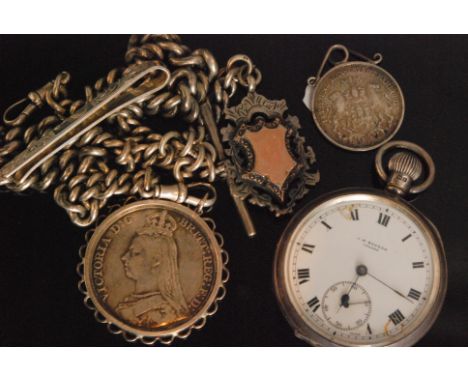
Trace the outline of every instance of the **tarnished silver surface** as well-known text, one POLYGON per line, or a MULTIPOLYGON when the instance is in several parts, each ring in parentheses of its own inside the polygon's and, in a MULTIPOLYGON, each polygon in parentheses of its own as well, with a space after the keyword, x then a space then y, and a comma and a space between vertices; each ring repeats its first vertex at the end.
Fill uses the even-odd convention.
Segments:
POLYGON ((395 80, 384 70, 372 64, 359 62, 350 62, 336 67, 327 72, 318 84, 314 94, 312 106, 315 122, 324 135, 331 141, 341 147, 357 151, 371 150, 390 140, 397 132, 401 125, 404 113, 404 103, 401 91, 395 80))
POLYGON ((13 182, 17 188, 38 168, 50 158, 66 147, 71 145, 87 132, 99 123, 117 113, 123 109, 142 102, 153 94, 161 90, 170 82, 170 72, 164 67, 148 63, 143 63, 135 67, 127 74, 91 101, 78 110, 69 118, 54 128, 49 130, 40 138, 31 142, 28 147, 0 169, 0 182, 4 183, 13 182), (144 81, 140 84, 136 84, 140 81, 144 81))
POLYGON ((339 147, 354 151, 363 151, 375 149, 388 141, 398 132, 403 120, 405 109, 403 94, 396 80, 386 71, 377 65, 382 61, 382 55, 376 54, 373 59, 368 58, 341 45, 333 45, 327 52, 316 77, 311 77, 308 82, 311 87, 311 102, 310 106, 316 125, 326 138, 339 147), (341 61, 332 61, 332 54, 340 50, 345 55, 341 61), (322 75, 325 66, 328 61, 335 66, 322 75), (365 61, 349 61, 350 54, 356 56, 365 61))
POLYGON ((22 191, 32 188, 43 191, 53 187, 55 201, 65 209, 74 223, 80 226, 88 226, 95 221, 100 211, 113 196, 133 195, 145 198, 159 197, 161 186, 158 172, 169 173, 177 183, 206 181, 213 182, 218 175, 226 179, 237 208, 249 236, 255 236, 255 228, 242 198, 233 190, 234 180, 229 171, 231 158, 226 158, 218 134, 218 129, 231 100, 242 87, 253 93, 263 76, 247 55, 235 55, 229 59, 225 68, 220 68, 214 56, 206 49, 190 50, 177 35, 136 35, 131 37, 125 57, 128 66, 113 69, 104 77, 97 80, 93 86, 85 86, 85 99, 73 99, 68 92, 71 75, 64 71, 42 87, 29 93, 27 97, 8 108, 3 118, 5 126, 0 125, 0 165, 2 169, 0 184, 14 191, 22 191), (113 97, 115 89, 119 89, 133 68, 149 66, 160 67, 170 72, 170 80, 162 85, 158 82, 145 81, 129 88, 116 107, 108 108, 103 102, 113 97), (168 118, 181 117, 188 126, 180 132, 150 128, 144 119, 155 115, 168 118), (86 118, 77 122, 85 110, 86 118), (63 126, 71 129, 64 134, 63 126), (26 162, 31 167, 23 168, 26 162))

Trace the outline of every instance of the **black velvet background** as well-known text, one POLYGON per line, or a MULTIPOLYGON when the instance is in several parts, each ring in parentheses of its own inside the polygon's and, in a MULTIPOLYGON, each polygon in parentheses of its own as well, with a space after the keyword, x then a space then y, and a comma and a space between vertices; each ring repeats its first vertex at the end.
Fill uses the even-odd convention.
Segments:
MULTIPOLYGON (((248 54, 262 71, 264 79, 258 91, 271 99, 287 99, 290 113, 299 117, 308 143, 315 149, 322 177, 320 184, 299 204, 299 208, 314 198, 327 192, 348 186, 377 187, 372 169, 374 153, 352 153, 337 148, 324 139, 315 127, 310 113, 302 103, 306 79, 315 74, 328 46, 339 42, 367 54, 382 52, 384 56, 383 66, 397 79, 405 95, 406 111, 404 123, 396 138, 414 141, 429 151, 437 166, 436 183, 412 203, 431 219, 439 229, 445 244, 449 268, 449 284, 446 302, 439 318, 429 333, 419 342, 419 346, 468 346, 468 232, 466 222, 468 214, 466 193, 468 185, 466 153, 468 124, 468 38, 448 36, 208 36, 183 36, 184 42, 192 48, 204 47, 211 50, 222 67, 231 54, 242 53, 248 54)), ((92 314, 82 303, 82 297, 76 287, 78 280, 75 270, 78 249, 84 240, 84 230, 71 224, 65 212, 54 203, 52 195, 29 192, 24 196, 2 191, 0 200, 0 344, 31 346, 126 346, 120 337, 110 335, 102 325, 96 323, 92 314)), ((176 341, 175 346, 301 346, 278 309, 272 286, 272 262, 276 244, 290 217, 276 219, 265 209, 250 207, 258 232, 256 239, 247 239, 224 184, 218 184, 219 201, 212 214, 225 238, 225 246, 231 255, 228 294, 215 317, 210 318, 202 331, 193 333, 187 341, 176 341)), ((74 87, 89 84, 113 67, 122 64, 128 36, 0 36, 1 110, 51 79, 62 70, 70 71, 74 87)))

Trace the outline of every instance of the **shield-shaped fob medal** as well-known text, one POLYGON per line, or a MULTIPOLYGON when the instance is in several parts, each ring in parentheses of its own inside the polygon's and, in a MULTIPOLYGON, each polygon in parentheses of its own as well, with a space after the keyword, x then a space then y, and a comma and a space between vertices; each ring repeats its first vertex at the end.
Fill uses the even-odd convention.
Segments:
POLYGON ((254 92, 249 92, 239 105, 225 109, 224 114, 228 126, 222 129, 223 141, 229 143, 226 153, 232 160, 227 166, 233 180, 233 186, 231 192, 255 205, 268 207, 277 217, 291 212, 297 200, 303 197, 308 192, 308 187, 316 184, 319 180, 319 173, 315 167, 315 155, 312 147, 304 145, 305 140, 299 133, 300 126, 298 118, 287 114, 286 100, 270 100, 254 92))

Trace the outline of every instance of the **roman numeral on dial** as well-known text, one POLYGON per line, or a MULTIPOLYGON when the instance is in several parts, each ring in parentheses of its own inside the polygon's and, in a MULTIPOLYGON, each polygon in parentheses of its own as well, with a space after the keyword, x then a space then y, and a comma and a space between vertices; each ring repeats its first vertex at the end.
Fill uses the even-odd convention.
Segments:
POLYGON ((380 213, 379 216, 378 220, 378 224, 382 225, 383 226, 387 227, 388 224, 390 220, 390 216, 382 213, 380 213))
POLYGON ((404 242, 413 236, 410 234, 408 235, 401 239, 403 240, 400 241, 404 242))
POLYGON ((309 308, 311 308, 314 313, 319 309, 320 305, 319 301, 317 297, 315 297, 313 298, 307 302, 307 306, 308 304, 309 308))
POLYGON ((413 269, 422 268, 424 268, 424 262, 413 262, 412 265, 413 269))
POLYGON ((355 221, 359 220, 359 214, 358 209, 355 209, 350 211, 350 215, 352 220, 355 221))
POLYGON ((405 317, 401 312, 401 311, 397 309, 397 310, 392 313, 388 316, 391 321, 392 321, 394 325, 397 325, 405 319, 405 317))
POLYGON ((416 290, 411 288, 408 294, 408 298, 409 297, 418 301, 421 296, 421 292, 420 292, 416 290))
POLYGON ((310 269, 306 268, 308 269, 298 269, 297 272, 298 277, 299 281, 299 284, 302 284, 309 281, 310 277, 310 269))
POLYGON ((328 229, 326 230, 331 230, 332 228, 329 224, 324 221, 321 221, 321 225, 322 224, 328 229))
POLYGON ((314 248, 315 250, 315 245, 308 244, 304 243, 301 248, 304 251, 309 253, 313 253, 314 248))

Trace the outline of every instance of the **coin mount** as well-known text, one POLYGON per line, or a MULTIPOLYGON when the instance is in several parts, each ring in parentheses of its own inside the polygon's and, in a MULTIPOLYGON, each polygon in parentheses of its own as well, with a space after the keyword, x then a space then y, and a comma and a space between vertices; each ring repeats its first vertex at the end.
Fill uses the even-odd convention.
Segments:
MULTIPOLYGON (((333 50, 344 50, 346 57, 343 61, 334 63, 334 67, 320 77, 324 64, 316 77, 312 77, 313 81, 312 85, 313 89, 310 104, 310 108, 316 125, 322 134, 331 142, 337 146, 352 151, 366 151, 376 149, 393 138, 400 128, 404 118, 405 106, 403 94, 397 82, 388 72, 377 65, 381 59, 381 54, 378 60, 356 61, 348 61, 349 53, 347 48, 338 45, 330 48, 325 58, 324 63, 328 60, 333 50)), ((358 57, 364 57, 358 53, 358 57)))
POLYGON ((187 338, 193 329, 200 329, 205 325, 207 317, 215 314, 218 308, 218 302, 224 298, 226 292, 225 285, 229 277, 226 266, 228 259, 227 252, 222 249, 223 240, 221 235, 215 232, 215 225, 211 219, 203 218, 187 207, 173 202, 157 200, 145 200, 124 205, 110 214, 93 230, 88 231, 89 242, 80 249, 80 255, 82 259, 77 268, 80 276, 79 289, 85 296, 84 302, 87 307, 92 310, 97 321, 106 325, 111 333, 120 334, 129 342, 140 341, 148 346, 156 343, 171 344, 175 338, 187 338), (162 236, 169 237, 167 247, 161 243, 151 249, 150 261, 154 261, 156 267, 162 267, 164 263, 162 256, 168 257, 169 266, 165 269, 172 269, 178 280, 169 283, 176 286, 165 293, 161 291, 168 283, 167 277, 155 290, 140 294, 136 289, 148 282, 155 281, 154 274, 150 274, 153 267, 141 267, 142 264, 134 264, 132 269, 125 258, 131 250, 138 257, 141 249, 152 245, 151 241, 157 240, 162 236), (160 255, 165 251, 158 248, 166 248, 169 255, 160 255), (171 249, 175 257, 169 258, 171 249))

